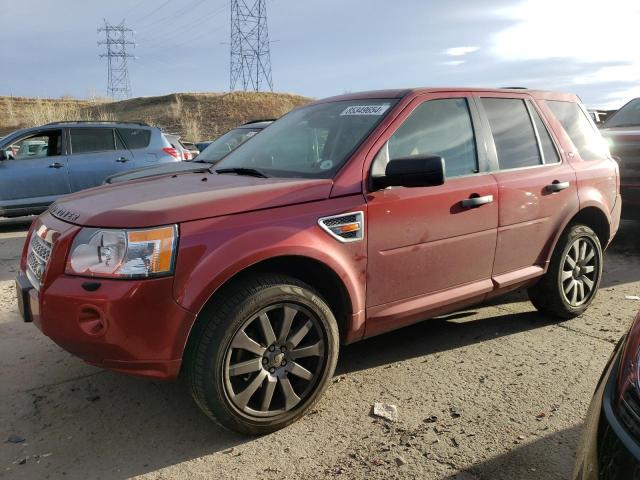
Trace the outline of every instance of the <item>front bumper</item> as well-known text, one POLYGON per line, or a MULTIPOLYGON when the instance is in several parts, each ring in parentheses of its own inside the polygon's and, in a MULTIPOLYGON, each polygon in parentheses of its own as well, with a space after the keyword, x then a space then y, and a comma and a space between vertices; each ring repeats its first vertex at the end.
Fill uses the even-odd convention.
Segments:
POLYGON ((575 480, 640 480, 640 440, 633 437, 615 414, 614 406, 616 383, 622 348, 622 342, 620 342, 608 364, 595 392, 586 417, 581 444, 577 454, 574 476, 575 480))
POLYGON ((65 254, 77 229, 67 224, 70 228, 66 232, 63 224, 44 218, 50 223, 56 223, 57 231, 62 232, 53 248, 51 259, 39 290, 33 288, 25 273, 24 260, 16 284, 19 304, 25 321, 31 321, 47 336, 64 349, 91 364, 104 368, 135 375, 169 380, 178 377, 184 349, 189 332, 196 316, 183 308, 173 299, 173 277, 167 277, 139 280, 92 279, 64 274, 65 254))

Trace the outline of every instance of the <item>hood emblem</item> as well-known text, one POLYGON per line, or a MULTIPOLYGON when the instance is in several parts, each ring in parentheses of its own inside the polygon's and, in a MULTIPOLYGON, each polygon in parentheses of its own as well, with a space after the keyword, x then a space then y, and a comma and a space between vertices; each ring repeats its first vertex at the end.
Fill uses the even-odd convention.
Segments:
POLYGON ((80 214, 64 208, 55 203, 49 207, 49 210, 53 215, 62 220, 65 220, 71 222, 75 222, 80 216, 80 214))

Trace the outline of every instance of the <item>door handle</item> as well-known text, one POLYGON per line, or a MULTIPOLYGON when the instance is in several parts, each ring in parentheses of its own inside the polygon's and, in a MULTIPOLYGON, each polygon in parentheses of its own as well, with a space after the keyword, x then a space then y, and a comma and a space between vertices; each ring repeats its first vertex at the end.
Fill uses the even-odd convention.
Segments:
POLYGON ((47 167, 52 168, 58 169, 63 167, 64 165, 58 162, 54 162, 47 167))
POLYGON ((467 199, 465 199, 460 202, 461 206, 465 208, 476 208, 486 204, 493 203, 493 195, 479 196, 477 194, 473 194, 467 199))
POLYGON ((125 163, 129 161, 129 159, 125 157, 119 157, 116 161, 116 162, 121 163, 125 163))
POLYGON ((546 186, 546 190, 549 192, 554 193, 566 189, 570 187, 570 183, 568 182, 560 182, 556 180, 552 183, 546 186))

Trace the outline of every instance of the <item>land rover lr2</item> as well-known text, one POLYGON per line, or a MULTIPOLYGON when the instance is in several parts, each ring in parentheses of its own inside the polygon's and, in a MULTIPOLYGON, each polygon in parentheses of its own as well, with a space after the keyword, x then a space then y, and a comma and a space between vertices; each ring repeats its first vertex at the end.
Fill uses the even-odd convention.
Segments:
POLYGON ((416 89, 359 93, 318 101, 290 112, 213 167, 94 188, 61 199, 34 222, 25 245, 17 286, 20 311, 56 343, 94 366, 164 380, 184 375, 195 401, 206 414, 228 428, 252 434, 271 432, 296 420, 313 406, 332 378, 340 346, 471 305, 515 289, 527 288, 532 302, 542 312, 562 319, 579 315, 592 303, 601 279, 604 251, 619 226, 620 207, 618 166, 576 95, 524 90, 416 89))

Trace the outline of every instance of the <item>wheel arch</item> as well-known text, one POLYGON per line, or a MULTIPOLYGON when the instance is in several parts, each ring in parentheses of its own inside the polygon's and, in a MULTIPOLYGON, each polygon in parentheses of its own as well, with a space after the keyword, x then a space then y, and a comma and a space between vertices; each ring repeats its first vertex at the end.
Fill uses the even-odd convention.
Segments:
POLYGON ((203 306, 198 313, 187 337, 185 345, 185 357, 189 350, 191 342, 198 334, 210 309, 214 307, 217 300, 225 295, 225 291, 232 285, 247 277, 258 274, 280 274, 292 277, 307 284, 318 292, 328 304, 335 316, 338 326, 341 342, 348 343, 353 331, 361 329, 359 325, 355 325, 354 318, 354 305, 352 296, 347 285, 336 270, 323 261, 305 255, 283 255, 263 259, 239 270, 225 280, 211 293, 203 306))

